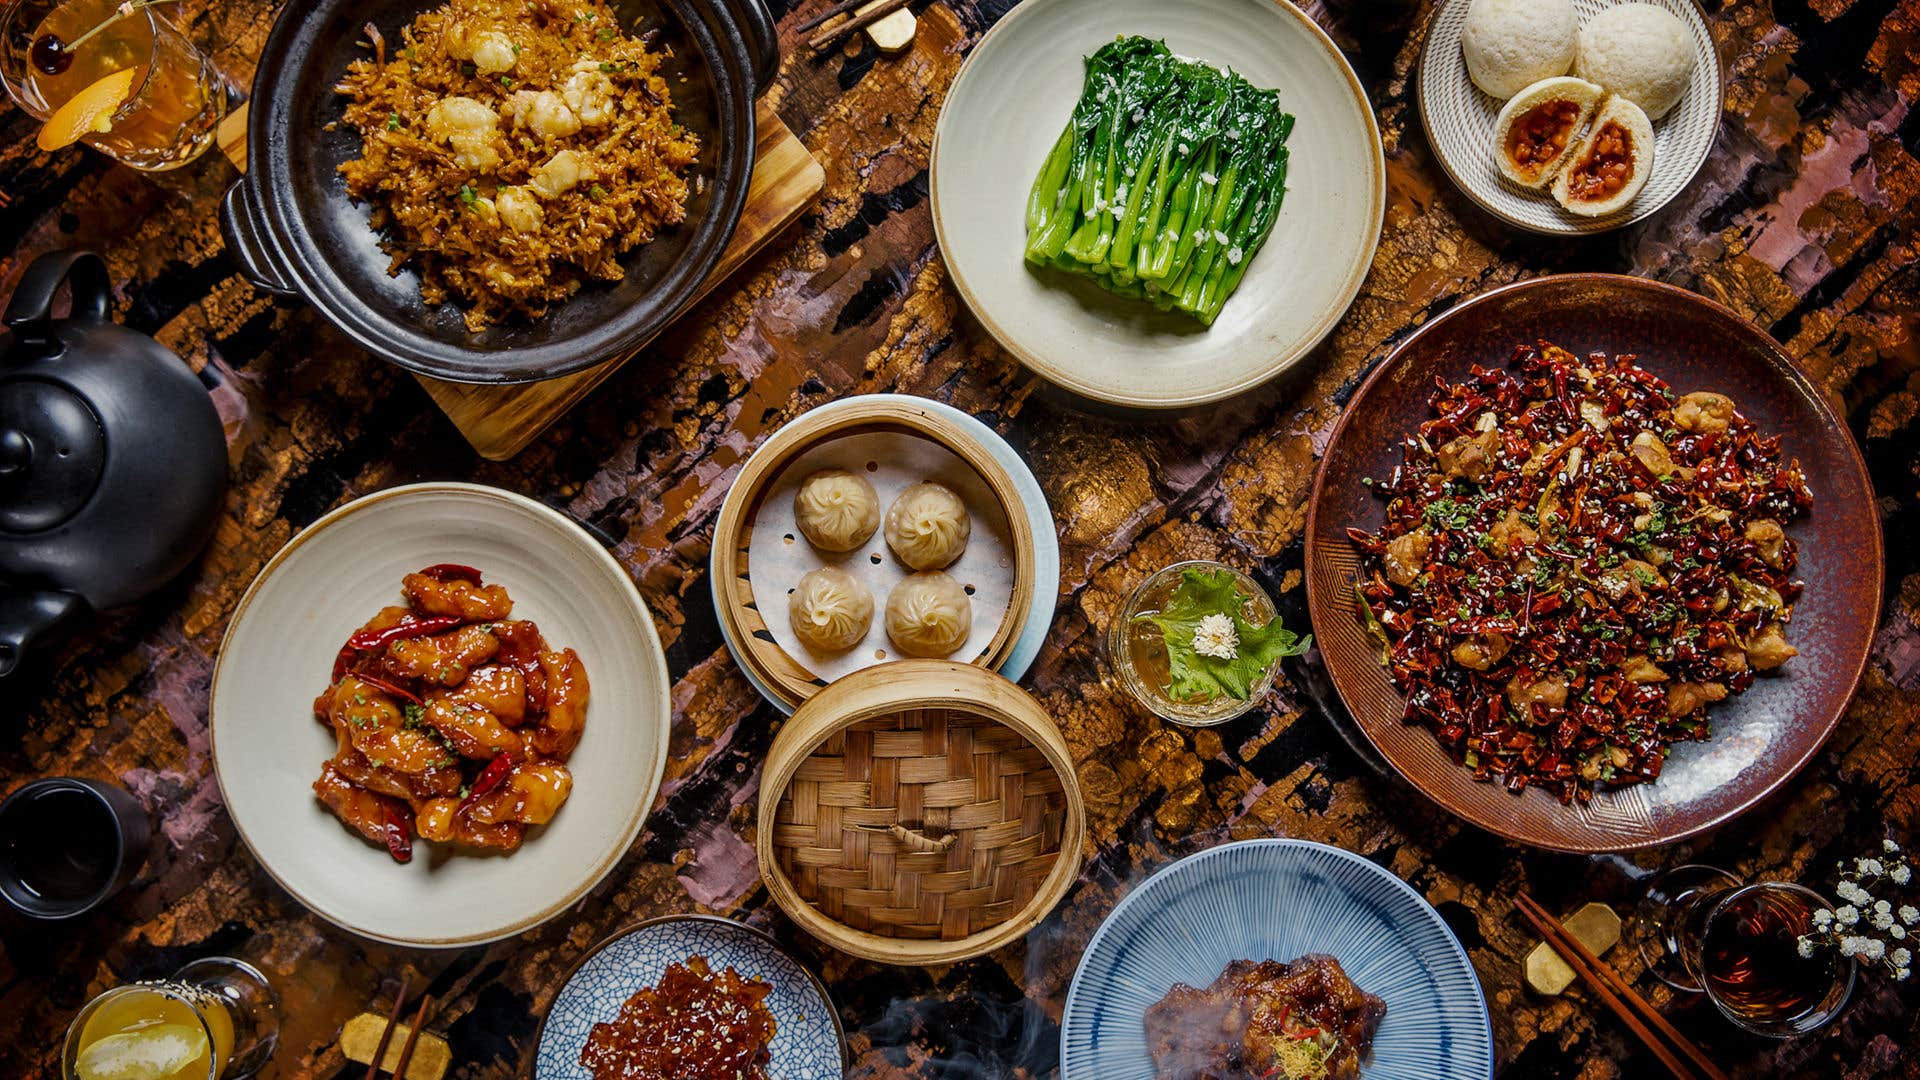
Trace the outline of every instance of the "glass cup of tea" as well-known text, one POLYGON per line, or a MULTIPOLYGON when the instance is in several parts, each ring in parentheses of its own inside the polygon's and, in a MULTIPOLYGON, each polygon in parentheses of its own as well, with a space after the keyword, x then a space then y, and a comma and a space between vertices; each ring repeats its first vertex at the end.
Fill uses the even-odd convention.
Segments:
POLYGON ((1181 585, 1186 570, 1230 573, 1235 590, 1243 602, 1242 614, 1251 624, 1262 625, 1277 616, 1274 602, 1264 588, 1249 575, 1223 564, 1202 559, 1172 564, 1152 574, 1132 592, 1108 626, 1106 642, 1109 663, 1126 693, 1161 719, 1188 726, 1212 726, 1234 719, 1253 709, 1272 686, 1279 666, 1277 660, 1253 680, 1245 700, 1225 694, 1177 697, 1170 693, 1172 681, 1166 640, 1157 625, 1141 617, 1160 613, 1181 585))
POLYGON ((112 1077, 139 1076, 156 1080, 236 1080, 253 1075, 272 1055, 278 1036, 278 998, 263 975, 252 966, 234 958, 213 957, 191 962, 166 980, 134 983, 107 990, 88 1003, 69 1025, 62 1057, 63 1080, 101 1080, 112 1077))
POLYGON ((1798 940, 1813 931, 1813 912, 1832 906, 1817 893, 1795 884, 1778 882, 1746 884, 1722 869, 1688 864, 1654 876, 1635 914, 1635 931, 1642 957, 1656 977, 1681 991, 1704 993, 1727 1019, 1747 1032, 1771 1038, 1790 1038, 1815 1032, 1839 1016, 1849 999, 1856 971, 1855 961, 1826 948, 1801 956, 1798 940))
POLYGON ((155 172, 179 167, 196 159, 215 143, 216 128, 238 97, 225 77, 184 32, 152 6, 156 0, 0 0, 0 81, 23 110, 45 124, 67 103, 118 73, 131 69, 134 74, 108 115, 104 132, 88 127, 79 140, 133 168, 155 172))

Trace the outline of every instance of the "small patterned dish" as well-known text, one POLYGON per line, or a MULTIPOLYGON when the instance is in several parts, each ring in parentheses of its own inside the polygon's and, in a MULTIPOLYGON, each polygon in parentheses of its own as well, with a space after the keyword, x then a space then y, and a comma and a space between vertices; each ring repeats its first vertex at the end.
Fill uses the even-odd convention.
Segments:
POLYGON ((539 1028, 534 1080, 591 1080, 591 1074, 578 1060, 594 1024, 613 1020, 628 997, 659 982, 669 964, 703 955, 716 973, 730 966, 744 976, 764 980, 773 988, 766 1001, 777 1019, 768 1072, 781 1080, 836 1080, 843 1075, 847 1060, 845 1033, 824 985, 766 933, 730 919, 706 915, 673 915, 640 922, 603 940, 578 961, 567 976, 539 1028))
POLYGON ((1385 1000, 1387 1008, 1361 1072, 1372 1080, 1491 1080, 1495 1061, 1484 993, 1466 953, 1439 914, 1399 877, 1357 854, 1326 845, 1294 839, 1255 839, 1211 848, 1164 867, 1122 899, 1091 938, 1068 993, 1061 1028, 1062 1080, 1152 1080, 1155 1074, 1144 1028, 1144 1013, 1177 982, 1204 988, 1234 959, 1292 960, 1310 952, 1332 955, 1358 987, 1385 1000))
MULTIPOLYGON (((1484 210, 1512 226, 1543 235, 1590 235, 1623 227, 1655 214, 1691 183, 1707 157, 1717 136, 1724 92, 1722 68, 1712 33, 1694 0, 1649 0, 1679 17, 1692 30, 1696 62, 1688 89, 1671 111, 1655 122, 1654 170, 1639 194, 1617 213, 1586 219, 1564 210, 1548 192, 1527 190, 1505 180, 1494 163, 1495 122, 1504 102, 1478 89, 1469 76, 1461 44, 1462 32, 1472 0, 1440 0, 1429 22, 1417 78, 1421 121, 1438 160, 1460 191, 1484 210)), ((1626 0, 1572 0, 1582 26, 1596 14, 1626 0)))

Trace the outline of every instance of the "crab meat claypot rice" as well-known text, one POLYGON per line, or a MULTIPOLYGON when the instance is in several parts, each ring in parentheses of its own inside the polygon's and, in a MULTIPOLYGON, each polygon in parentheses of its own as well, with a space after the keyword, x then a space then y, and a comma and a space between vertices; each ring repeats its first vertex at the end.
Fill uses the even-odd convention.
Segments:
POLYGON ((425 302, 466 304, 466 326, 475 333, 506 317, 538 317, 592 279, 614 281, 624 276, 617 257, 683 219, 698 140, 674 122, 669 87, 657 70, 662 56, 622 29, 611 9, 599 0, 457 0, 416 17, 393 50, 371 24, 365 29, 375 56, 352 63, 336 90, 349 99, 343 118, 364 139, 361 156, 339 167, 351 195, 372 205, 371 222, 392 258, 391 274, 409 265, 418 273, 425 302))

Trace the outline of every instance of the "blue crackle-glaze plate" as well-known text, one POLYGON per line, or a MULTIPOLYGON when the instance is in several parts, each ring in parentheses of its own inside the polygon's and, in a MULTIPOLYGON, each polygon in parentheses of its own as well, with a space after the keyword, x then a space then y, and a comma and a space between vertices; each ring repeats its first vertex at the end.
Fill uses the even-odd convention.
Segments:
POLYGON ((538 1080, 593 1080, 590 1072, 579 1064, 579 1057, 594 1024, 613 1020, 623 1003, 639 990, 657 985, 669 965, 701 954, 716 972, 731 966, 744 976, 766 980, 773 988, 766 1000, 778 1023, 767 1072, 780 1080, 836 1080, 844 1074, 845 1038, 838 1016, 822 984, 767 935, 743 924, 714 916, 686 915, 647 921, 617 933, 600 943, 581 961, 557 995, 541 1026, 534 1074, 538 1080))
POLYGON ((1062 1025, 1063 1080, 1153 1080, 1143 1021, 1146 1010, 1178 982, 1204 988, 1235 958, 1291 960, 1308 953, 1332 954, 1360 988, 1384 999, 1388 1007, 1362 1071, 1364 1080, 1489 1080, 1493 1072, 1492 1037, 1484 997, 1468 956, 1435 910, 1402 880, 1358 855, 1326 845, 1282 838, 1230 843, 1189 856, 1159 871, 1122 900, 1091 939, 1069 990, 1062 1025))

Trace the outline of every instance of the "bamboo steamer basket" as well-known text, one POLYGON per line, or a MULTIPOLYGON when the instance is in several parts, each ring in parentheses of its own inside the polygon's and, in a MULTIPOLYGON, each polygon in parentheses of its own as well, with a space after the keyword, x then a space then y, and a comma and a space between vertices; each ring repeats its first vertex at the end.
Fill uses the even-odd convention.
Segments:
POLYGON ((1030 695, 995 673, 954 661, 908 659, 870 667, 838 679, 799 708, 771 744, 760 789, 756 849, 760 871, 775 902, 804 930, 837 949, 865 959, 904 965, 944 964, 987 953, 1025 935, 1053 909, 1080 872, 1086 818, 1071 756, 1058 728, 1030 695))
POLYGON ((848 398, 828 413, 806 413, 779 430, 745 463, 730 489, 715 527, 713 558, 718 612, 733 640, 742 644, 740 662, 792 709, 816 694, 827 682, 779 646, 765 619, 784 617, 785 596, 769 598, 764 607, 755 601, 748 552, 754 523, 764 500, 791 464, 813 448, 836 439, 873 432, 899 432, 926 439, 951 452, 980 476, 997 501, 996 511, 1006 519, 1016 570, 1011 600, 990 643, 972 662, 996 670, 1012 650, 1031 609, 1034 586, 1035 542, 1032 523, 1012 476, 977 440, 949 420, 906 399, 888 394, 868 400, 848 398))

